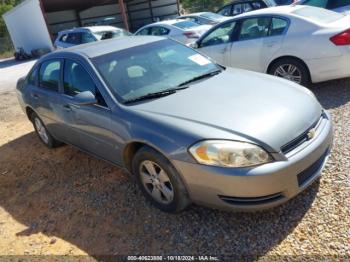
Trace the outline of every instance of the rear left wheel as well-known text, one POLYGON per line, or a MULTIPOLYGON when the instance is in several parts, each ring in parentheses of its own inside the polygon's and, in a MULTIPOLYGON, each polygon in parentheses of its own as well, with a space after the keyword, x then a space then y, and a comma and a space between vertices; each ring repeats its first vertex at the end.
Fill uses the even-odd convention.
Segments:
POLYGON ((52 136, 48 131, 41 119, 39 118, 37 114, 33 112, 31 115, 31 120, 35 129, 36 132, 39 138, 45 146, 46 146, 51 149, 52 148, 54 148, 62 144, 61 142, 52 137, 52 136))
POLYGON ((301 85, 306 86, 306 87, 310 85, 311 81, 308 68, 305 65, 305 64, 298 60, 293 58, 284 58, 279 60, 272 64, 270 68, 268 73, 272 75, 286 79, 301 85))

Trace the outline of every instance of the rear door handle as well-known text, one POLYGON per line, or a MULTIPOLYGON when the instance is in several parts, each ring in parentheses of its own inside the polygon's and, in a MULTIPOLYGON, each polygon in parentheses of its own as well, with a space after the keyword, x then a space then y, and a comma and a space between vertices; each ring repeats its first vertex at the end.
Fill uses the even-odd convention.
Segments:
POLYGON ((275 46, 278 42, 269 42, 265 45, 267 45, 267 47, 271 47, 275 46))
POLYGON ((31 94, 32 98, 37 99, 41 98, 40 97, 38 94, 34 93, 31 94))

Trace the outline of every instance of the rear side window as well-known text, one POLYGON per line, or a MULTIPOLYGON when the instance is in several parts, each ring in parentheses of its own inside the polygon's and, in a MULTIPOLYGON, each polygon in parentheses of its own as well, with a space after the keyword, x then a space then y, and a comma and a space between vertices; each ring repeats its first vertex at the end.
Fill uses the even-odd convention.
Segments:
POLYGON ((296 10, 292 12, 294 14, 304 18, 314 20, 315 22, 322 23, 329 23, 334 22, 343 18, 345 16, 343 15, 335 12, 320 8, 307 7, 303 7, 301 8, 296 10))
POLYGON ((156 36, 164 36, 169 34, 170 32, 170 30, 166 28, 162 27, 153 27, 151 30, 151 35, 156 36))
POLYGON ((278 18, 272 18, 271 28, 270 33, 271 36, 275 36, 282 35, 284 33, 288 26, 288 22, 286 20, 278 18))
POLYGON ((222 9, 218 11, 218 14, 225 16, 231 16, 232 5, 229 5, 222 8, 222 9))
POLYGON ((241 31, 239 38, 239 40, 246 40, 255 39, 267 36, 269 32, 270 22, 271 22, 271 18, 267 17, 261 17, 259 18, 254 18, 246 19, 242 22, 241 31))
POLYGON ((182 21, 184 22, 179 22, 174 24, 174 26, 176 26, 177 27, 185 30, 191 28, 199 26, 200 25, 194 22, 188 21, 182 21))
POLYGON ((149 35, 150 33, 150 28, 146 28, 144 29, 143 29, 136 34, 138 35, 149 35))
POLYGON ((57 60, 53 60, 51 61, 43 62, 40 68, 39 79, 39 86, 42 88, 47 89, 58 92, 59 88, 60 77, 61 63, 61 62, 57 60))
POLYGON ((66 42, 70 44, 73 44, 78 45, 82 43, 82 34, 80 33, 69 33, 66 42))
POLYGON ((84 32, 86 33, 82 33, 82 41, 83 45, 84 43, 88 43, 95 42, 96 40, 96 38, 90 33, 84 32))
POLYGON ((61 36, 59 40, 59 41, 63 42, 66 42, 67 40, 68 35, 66 34, 65 34, 61 36))

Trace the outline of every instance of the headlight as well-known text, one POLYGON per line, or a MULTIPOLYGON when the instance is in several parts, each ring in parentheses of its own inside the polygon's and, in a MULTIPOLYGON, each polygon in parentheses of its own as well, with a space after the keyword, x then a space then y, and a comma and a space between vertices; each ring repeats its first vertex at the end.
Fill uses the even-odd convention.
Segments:
POLYGON ((273 161, 272 160, 271 156, 264 150, 258 146, 249 143, 241 142, 218 140, 210 140, 206 141, 203 141, 196 144, 189 149, 190 152, 197 161, 202 164, 214 166, 229 167, 246 167, 260 165, 266 163, 273 161))

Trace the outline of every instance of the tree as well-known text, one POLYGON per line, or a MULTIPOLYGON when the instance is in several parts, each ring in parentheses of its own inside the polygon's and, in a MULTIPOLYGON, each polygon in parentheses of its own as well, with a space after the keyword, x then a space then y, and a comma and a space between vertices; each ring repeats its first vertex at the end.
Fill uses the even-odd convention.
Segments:
POLYGON ((180 2, 183 8, 188 12, 193 12, 210 11, 214 12, 224 5, 232 1, 233 0, 180 0, 180 2))

